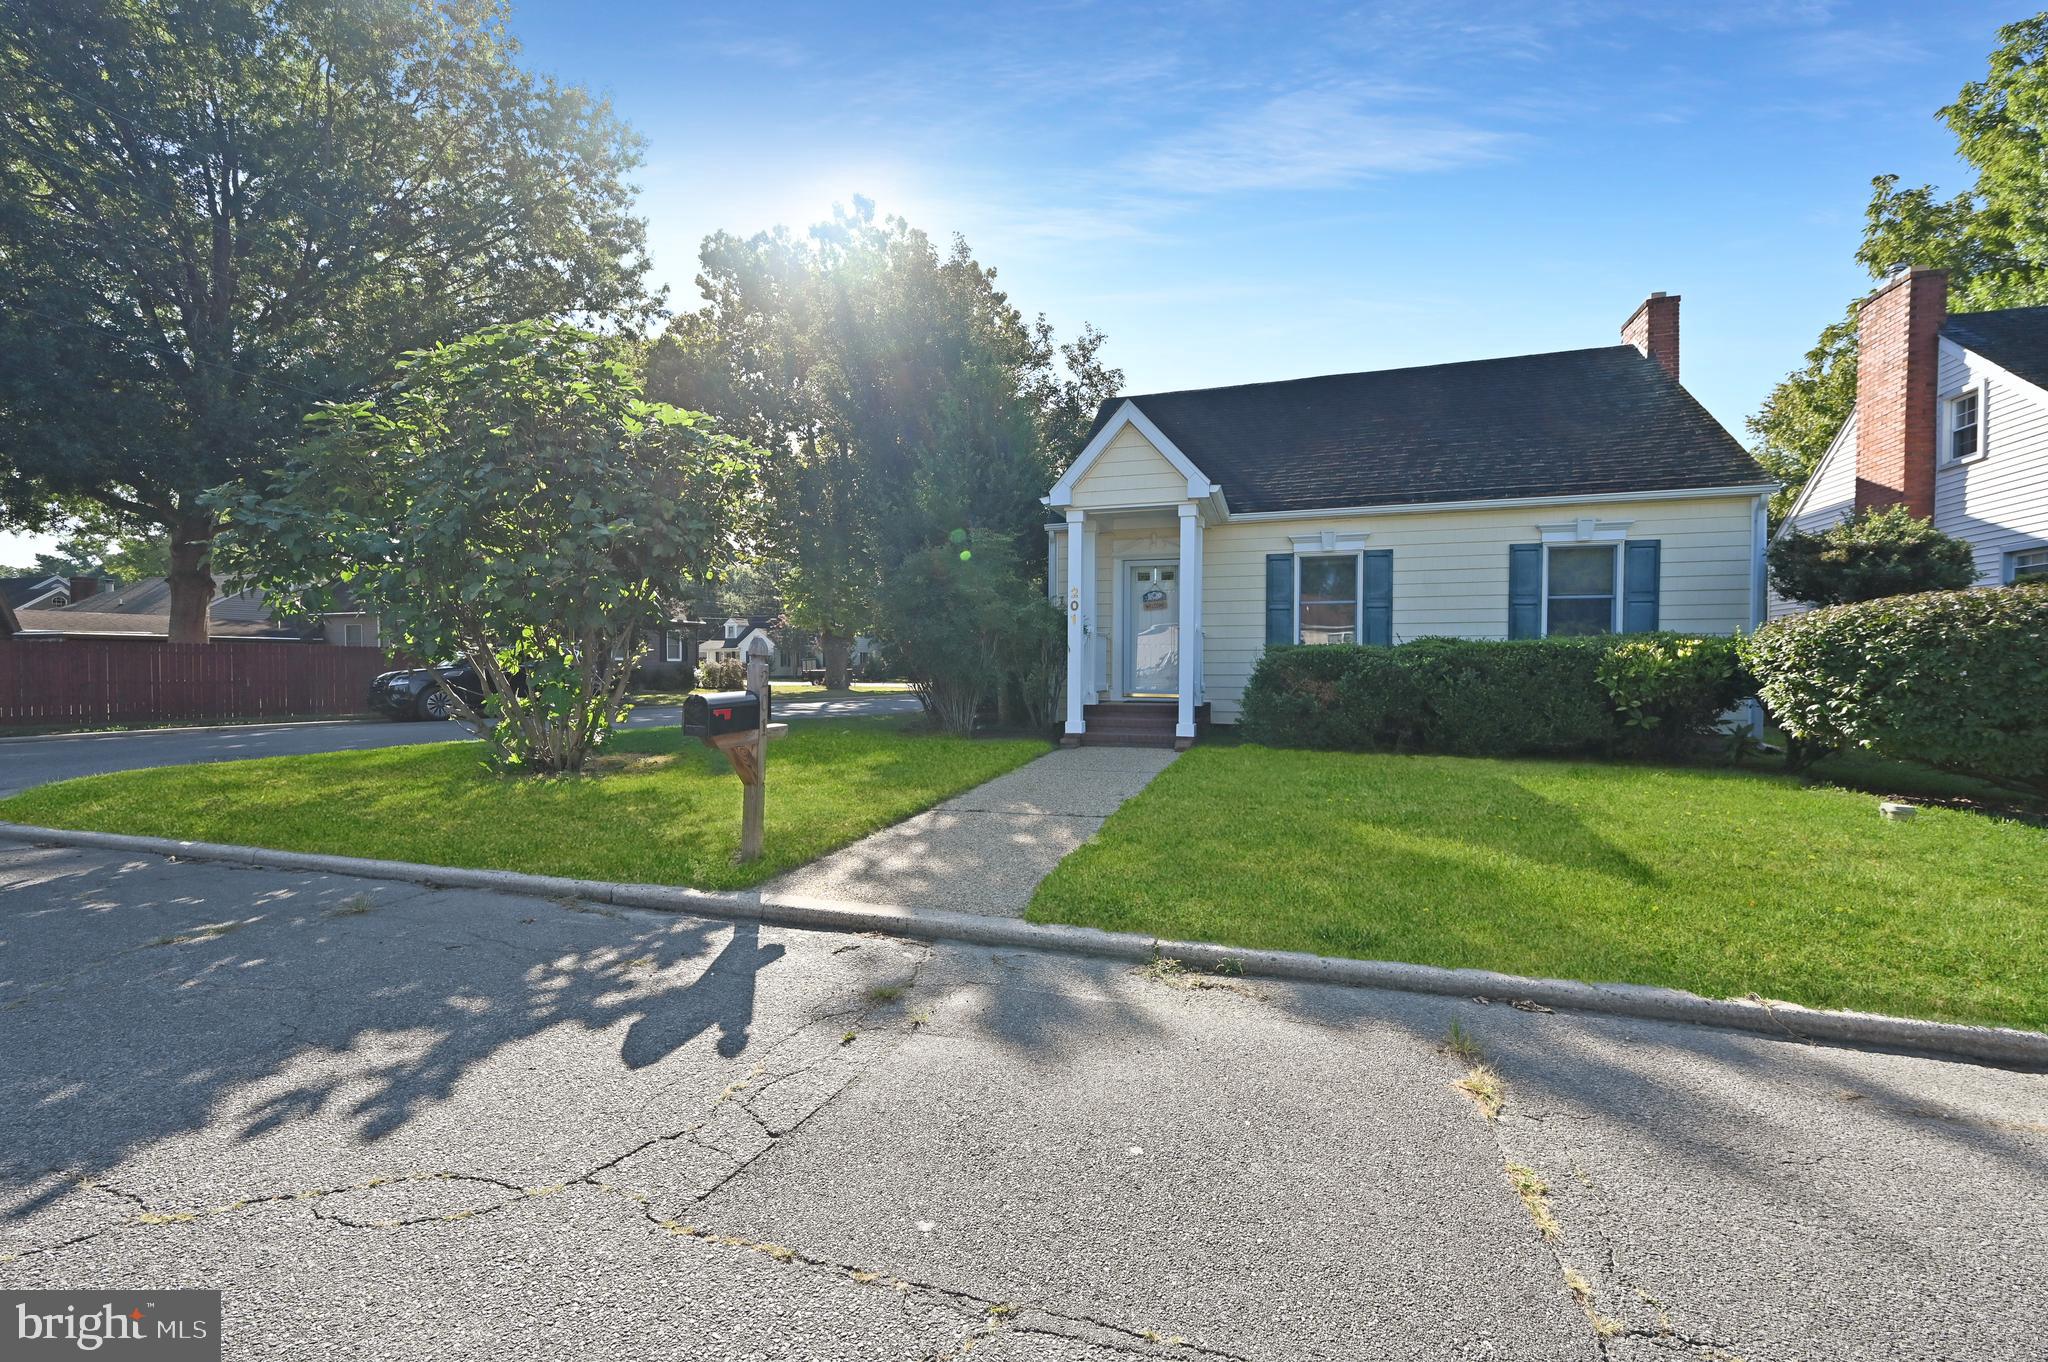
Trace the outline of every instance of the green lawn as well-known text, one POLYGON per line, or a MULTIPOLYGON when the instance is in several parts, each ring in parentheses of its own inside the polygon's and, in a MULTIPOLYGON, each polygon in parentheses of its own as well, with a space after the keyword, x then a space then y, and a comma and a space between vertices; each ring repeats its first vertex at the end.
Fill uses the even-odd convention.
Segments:
POLYGON ((922 733, 911 718, 798 721, 771 749, 764 858, 748 867, 735 866, 742 788, 722 757, 670 729, 631 730, 617 735, 591 775, 553 778, 506 777, 485 770, 475 743, 452 743, 136 771, 60 782, 0 802, 0 819, 32 824, 598 879, 723 888, 751 885, 902 819, 1046 752, 1039 740, 969 740, 922 733))
POLYGON ((1535 975, 1676 986, 1710 996, 1762 995, 1807 1004, 2048 1029, 2048 830, 1946 809, 1923 809, 1911 823, 1882 821, 1872 796, 1750 771, 1606 764, 1282 751, 1247 745, 1198 747, 1181 758, 1040 886, 1029 918, 1235 944, 1535 975))

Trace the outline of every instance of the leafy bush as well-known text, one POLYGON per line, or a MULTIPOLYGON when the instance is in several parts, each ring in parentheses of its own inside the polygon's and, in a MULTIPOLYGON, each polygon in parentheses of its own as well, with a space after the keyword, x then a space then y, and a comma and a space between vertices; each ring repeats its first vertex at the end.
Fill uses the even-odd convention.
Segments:
POLYGON ((1959 589, 1974 585, 1978 575, 1970 545, 1936 530, 1930 520, 1915 518, 1903 505, 1859 511, 1820 533, 1789 532, 1772 543, 1766 556, 1772 585, 1785 599, 1825 606, 1933 590, 1959 589))
POLYGON ((1662 635, 1624 637, 1604 652, 1597 667, 1598 678, 1631 746, 1647 749, 1672 749, 1707 734, 1723 714, 1755 689, 1740 663, 1738 640, 1729 637, 1662 635))
MULTIPOLYGON (((930 714, 947 732, 970 735, 983 702, 998 697, 1007 684, 1018 683, 1020 667, 1037 677, 1039 649, 1030 645, 1048 635, 1058 613, 1020 572, 1014 556, 992 537, 964 550, 950 544, 911 554, 884 579, 878 600, 884 646, 930 714)), ((1030 682, 1037 690, 1042 677, 1030 682)))
POLYGON ((1993 589, 1919 594, 1838 606, 1788 618, 1760 630, 1743 645, 1744 659, 1774 720, 1793 738, 1812 747, 1867 750, 2048 794, 2048 585, 2027 585, 1993 589))
POLYGON ((1694 745, 1746 691, 1733 639, 1667 634, 1504 641, 1425 638, 1395 647, 1324 646, 1271 649, 1257 665, 1244 697, 1242 729, 1247 737, 1276 745, 1488 755, 1677 752, 1694 745))
POLYGON ((714 691, 732 691, 744 689, 746 685, 746 669, 744 661, 736 659, 707 661, 698 668, 697 683, 699 688, 714 691))
POLYGON ((1421 703, 1418 748, 1463 755, 1582 753, 1604 751, 1613 745, 1614 725, 1598 683, 1597 668, 1606 640, 1583 638, 1534 639, 1505 642, 1428 638, 1392 650, 1411 671, 1421 703))

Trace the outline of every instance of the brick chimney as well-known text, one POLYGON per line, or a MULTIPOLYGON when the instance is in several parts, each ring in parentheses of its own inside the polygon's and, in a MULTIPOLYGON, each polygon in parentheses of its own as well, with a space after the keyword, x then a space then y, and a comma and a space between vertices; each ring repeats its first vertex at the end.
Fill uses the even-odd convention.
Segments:
POLYGON ((1857 426, 1855 506, 1858 510, 1904 504, 1915 517, 1931 517, 1934 505, 1939 339, 1946 312, 1947 272, 1938 269, 1910 268, 1895 273, 1861 305, 1858 324, 1857 426))
POLYGON ((1660 292, 1651 293, 1620 330, 1622 340, 1662 366, 1675 382, 1680 378, 1680 338, 1679 321, 1680 297, 1660 292))
POLYGON ((71 602, 75 603, 98 594, 100 589, 99 579, 95 576, 72 576, 68 582, 68 594, 71 602))

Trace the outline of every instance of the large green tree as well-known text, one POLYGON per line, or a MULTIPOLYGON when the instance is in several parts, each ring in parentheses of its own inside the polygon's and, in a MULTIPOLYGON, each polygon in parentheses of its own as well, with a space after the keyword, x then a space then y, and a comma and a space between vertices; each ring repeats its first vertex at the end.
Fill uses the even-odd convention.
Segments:
POLYGON ((1062 345, 1044 319, 1026 319, 962 240, 945 251, 901 219, 877 219, 870 203, 860 201, 802 238, 781 230, 743 239, 721 233, 706 239, 698 284, 708 304, 677 319, 649 356, 651 397, 718 412, 729 427, 769 452, 763 482, 772 510, 770 552, 786 566, 781 590, 793 622, 822 636, 830 684, 843 685, 851 635, 874 625, 883 578, 914 555, 962 536, 1015 542, 1035 533, 1041 511, 1037 499, 1079 447, 1098 402, 1116 391, 1122 376, 1101 361, 1102 336, 1090 329, 1062 345))
POLYGON ((577 770, 620 717, 646 626, 733 561, 749 530, 758 452, 716 430, 707 416, 644 400, 639 358, 624 342, 558 323, 531 322, 491 328, 403 359, 398 380, 368 398, 323 408, 312 424, 322 435, 299 446, 268 492, 232 486, 209 496, 225 517, 224 555, 277 597, 322 607, 337 583, 376 609, 400 646, 419 657, 469 657, 485 677, 486 709, 476 726, 505 763, 545 771, 577 770))
MULTIPOLYGON (((1902 187, 1894 174, 1876 178, 1857 259, 1877 279, 1901 263, 1949 270, 1951 309, 1967 311, 2048 303, 2048 12, 2001 28, 1984 80, 1968 83, 1939 116, 1955 134, 1959 158, 1977 172, 1972 188, 1944 198, 1931 186, 1902 187)), ((1855 405, 1855 307, 1825 329, 1803 364, 1776 387, 1749 423, 1758 460, 1789 485, 1775 507, 1782 515, 1855 405)))
POLYGON ((0 0, 0 388, 0 523, 37 528, 85 499, 135 527, 169 532, 173 639, 205 639, 215 517, 200 498, 213 485, 261 477, 319 402, 359 393, 402 353, 493 323, 565 313, 620 320, 643 314, 644 224, 629 211, 638 143, 599 100, 520 69, 500 0, 0 0))

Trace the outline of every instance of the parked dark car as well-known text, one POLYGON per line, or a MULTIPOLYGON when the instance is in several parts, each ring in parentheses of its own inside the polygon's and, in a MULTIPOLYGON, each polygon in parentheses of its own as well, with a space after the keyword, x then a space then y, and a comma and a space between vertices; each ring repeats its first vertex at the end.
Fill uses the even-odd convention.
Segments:
POLYGON ((474 665, 466 659, 433 667, 386 672, 378 676, 371 683, 367 703, 371 710, 401 720, 447 720, 452 712, 448 691, 452 690, 474 709, 482 704, 482 679, 474 665), (437 677, 446 682, 447 689, 432 683, 437 677))

